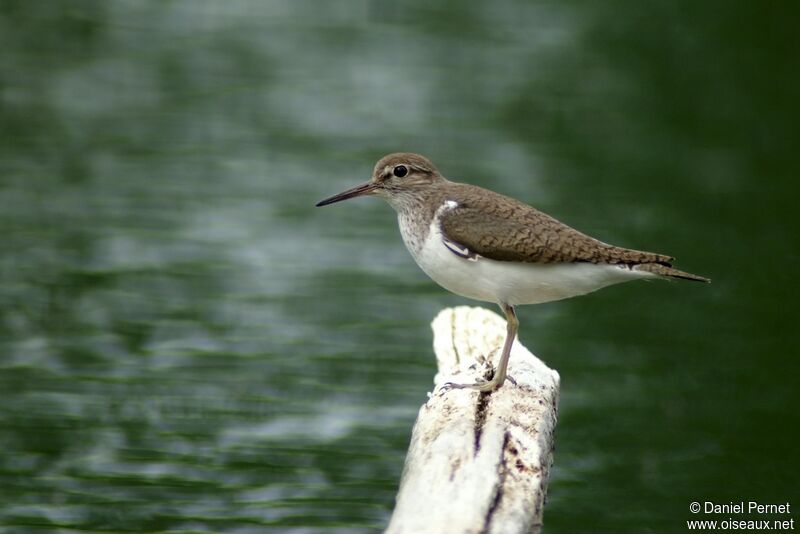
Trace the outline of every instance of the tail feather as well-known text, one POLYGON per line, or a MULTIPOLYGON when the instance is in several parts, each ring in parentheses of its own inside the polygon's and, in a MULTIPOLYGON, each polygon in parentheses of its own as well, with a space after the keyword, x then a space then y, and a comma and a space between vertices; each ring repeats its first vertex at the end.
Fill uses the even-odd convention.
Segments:
POLYGON ((712 281, 707 278, 682 271, 660 263, 641 263, 633 266, 633 270, 648 272, 658 275, 667 277, 683 279, 694 281, 709 283, 712 281))

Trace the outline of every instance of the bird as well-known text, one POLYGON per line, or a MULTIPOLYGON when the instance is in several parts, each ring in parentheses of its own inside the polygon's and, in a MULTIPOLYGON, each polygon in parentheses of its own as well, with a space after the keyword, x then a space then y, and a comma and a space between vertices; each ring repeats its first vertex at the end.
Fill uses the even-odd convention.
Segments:
POLYGON ((447 383, 446 387, 475 389, 481 392, 494 392, 508 380, 508 365, 512 346, 517 335, 519 323, 515 307, 564 299, 586 294, 608 286, 637 279, 668 278, 709 283, 710 279, 673 268, 671 256, 614 246, 589 236, 518 200, 478 186, 447 180, 428 158, 414 153, 393 153, 383 157, 376 163, 369 181, 318 202, 319 207, 362 196, 377 196, 382 198, 396 211, 402 240, 416 263, 432 280, 451 292, 470 299, 498 304, 506 317, 507 331, 499 361, 490 378, 467 384, 447 383))

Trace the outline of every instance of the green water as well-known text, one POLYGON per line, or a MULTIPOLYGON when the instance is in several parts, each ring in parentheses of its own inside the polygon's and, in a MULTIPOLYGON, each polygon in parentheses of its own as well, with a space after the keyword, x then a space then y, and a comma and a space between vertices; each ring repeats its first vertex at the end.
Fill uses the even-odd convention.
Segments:
MULTIPOLYGON (((607 242, 676 255, 680 267, 715 279, 712 285, 660 282, 627 284, 574 300, 519 309, 522 342, 563 376, 556 458, 545 515, 546 532, 684 532, 686 519, 724 519, 689 512, 690 501, 799 502, 797 449, 798 409, 798 111, 797 8, 789 2, 421 2, 98 1, 1 3, 0 11, 0 525, 7 532, 368 532, 384 528, 391 512, 412 424, 435 374, 429 322, 442 307, 468 303, 431 283, 414 264, 400 240, 391 208, 374 198, 315 210, 315 201, 367 179, 375 160, 389 151, 409 150, 427 154, 447 176, 516 196, 607 242)), ((736 519, 789 519, 772 515, 736 519)))

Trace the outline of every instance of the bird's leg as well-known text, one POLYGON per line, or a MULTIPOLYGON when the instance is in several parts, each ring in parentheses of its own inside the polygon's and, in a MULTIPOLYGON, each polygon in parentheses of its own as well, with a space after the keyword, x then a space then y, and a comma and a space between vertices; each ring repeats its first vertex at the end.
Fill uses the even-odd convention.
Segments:
POLYGON ((493 391, 501 386, 507 378, 514 380, 507 376, 507 372, 511 349, 518 330, 519 323, 514 308, 507 304, 500 304, 507 318, 507 332, 500 359, 493 376, 491 380, 470 384, 460 384, 448 383, 443 386, 446 388, 453 388, 458 389, 465 388, 476 389, 482 392, 488 392, 493 391))

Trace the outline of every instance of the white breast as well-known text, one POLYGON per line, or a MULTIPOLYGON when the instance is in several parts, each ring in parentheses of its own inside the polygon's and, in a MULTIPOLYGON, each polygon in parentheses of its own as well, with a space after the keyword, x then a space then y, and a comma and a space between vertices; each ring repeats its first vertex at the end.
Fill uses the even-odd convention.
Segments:
POLYGON ((457 254, 446 246, 440 228, 439 217, 444 211, 458 207, 454 201, 448 201, 439 208, 425 236, 412 236, 409 225, 400 220, 401 233, 407 247, 417 263, 426 274, 443 287, 456 294, 476 300, 514 305, 533 304, 562 299, 585 294, 610 285, 636 279, 656 277, 650 273, 631 270, 625 266, 585 263, 558 263, 544 264, 497 261, 480 256, 467 258, 457 254))

